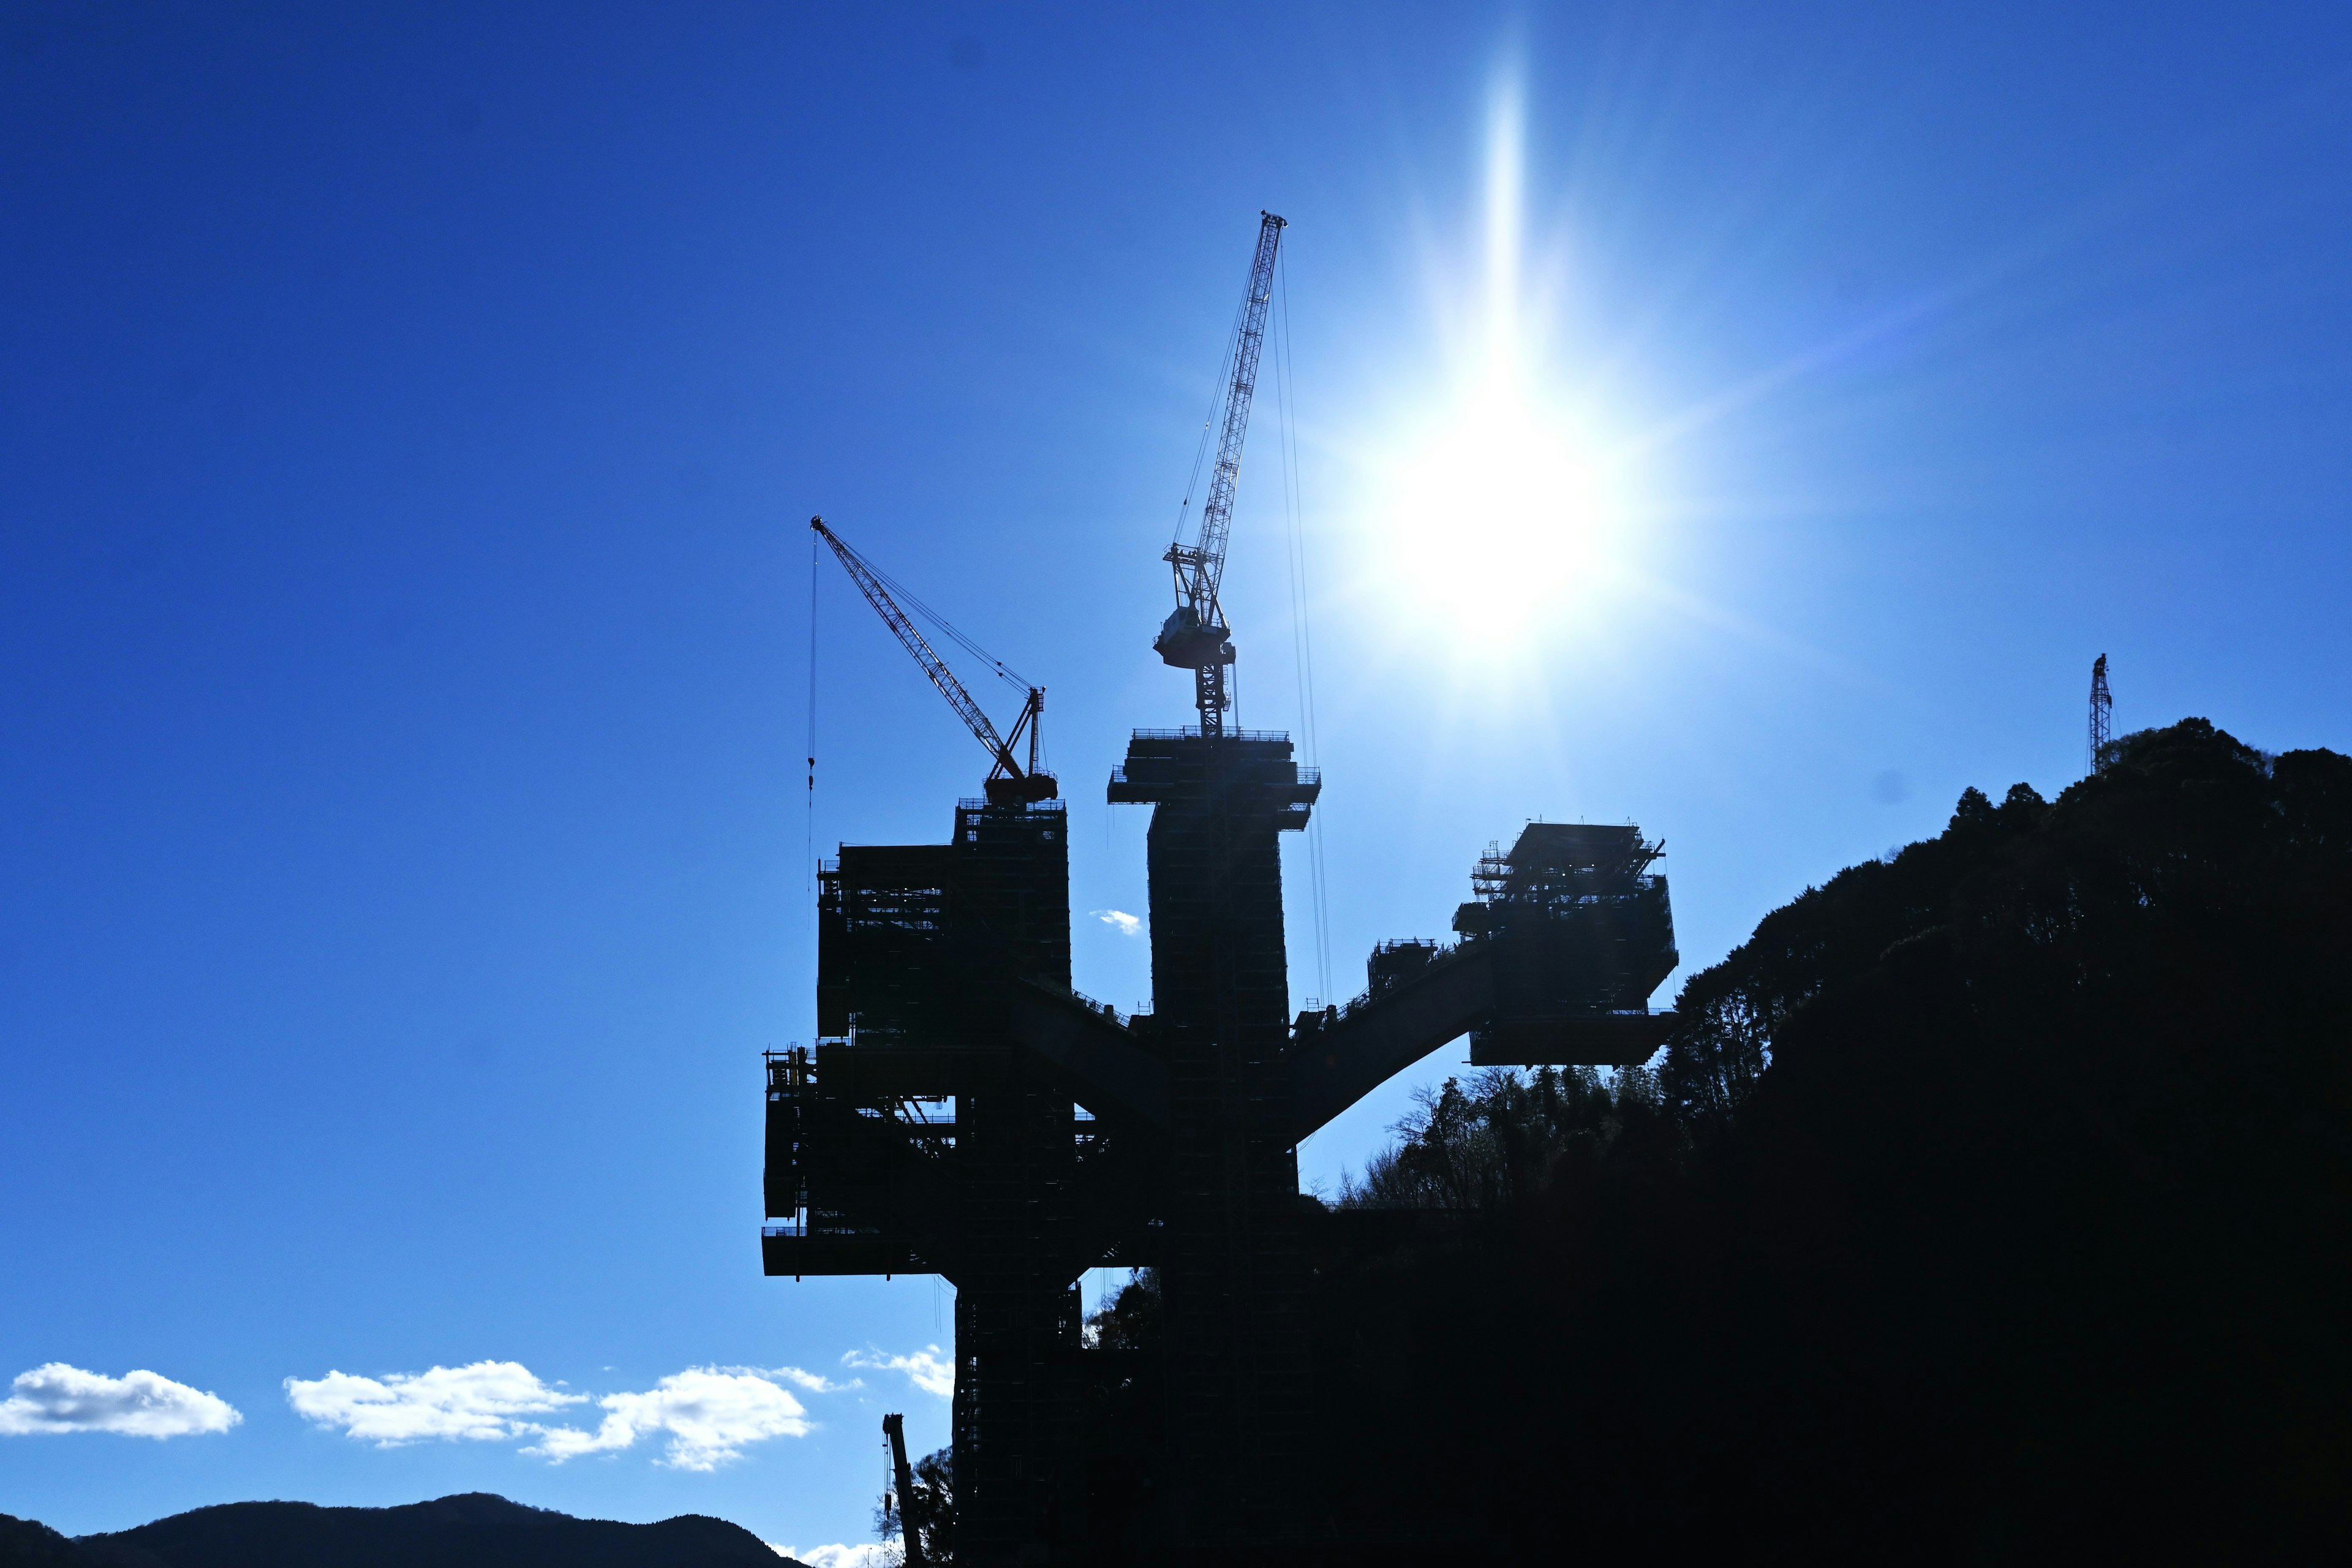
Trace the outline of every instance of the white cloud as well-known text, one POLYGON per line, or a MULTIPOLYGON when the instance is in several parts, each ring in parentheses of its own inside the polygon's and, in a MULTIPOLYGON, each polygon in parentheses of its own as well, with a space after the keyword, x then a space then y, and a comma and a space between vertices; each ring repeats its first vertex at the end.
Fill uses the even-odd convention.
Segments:
POLYGON ((119 1379, 52 1362, 16 1376, 10 1398, 0 1402, 0 1436, 97 1431, 161 1439, 181 1436, 226 1432, 244 1417, 219 1396, 167 1379, 151 1371, 136 1370, 119 1379))
POLYGON ((545 1384, 518 1363, 483 1361, 453 1369, 436 1365, 422 1375, 390 1374, 381 1380, 333 1372, 318 1380, 285 1379, 289 1402, 297 1413, 320 1425, 342 1428, 349 1436, 386 1447, 423 1440, 499 1440, 538 1432, 537 1425, 515 1419, 586 1402, 586 1395, 566 1394, 545 1384))
POLYGON ((1139 935, 1143 922, 1139 917, 1114 909, 1090 910, 1094 918, 1111 927, 1123 936, 1133 937, 1139 935))
POLYGON ((903 1562, 902 1551, 895 1545, 866 1543, 855 1545, 833 1544, 797 1549, 767 1542, 771 1549, 784 1556, 793 1558, 812 1568, 898 1568, 903 1562))
POLYGON ((756 1369, 700 1367, 662 1378, 655 1389, 645 1393, 610 1394, 596 1401, 605 1417, 593 1434, 572 1427, 538 1427, 541 1442, 525 1450, 558 1461, 590 1453, 627 1448, 642 1437, 666 1431, 671 1436, 662 1462, 673 1468, 706 1471, 738 1457, 743 1445, 781 1436, 802 1436, 813 1429, 798 1399, 756 1369))
POLYGON ((940 1347, 934 1344, 909 1355, 884 1356, 876 1351, 845 1352, 843 1364, 867 1370, 893 1371, 905 1373, 919 1389, 944 1399, 953 1394, 954 1373, 952 1363, 940 1358, 940 1347))
POLYGON ((822 1394, 838 1393, 863 1387, 863 1380, 853 1378, 845 1383, 837 1383, 794 1366, 782 1366, 769 1370, 772 1373, 812 1392, 822 1394))
POLYGON ((798 1368, 695 1367, 662 1379, 650 1391, 593 1396, 544 1383, 519 1363, 485 1361, 457 1368, 434 1367, 425 1373, 370 1378, 333 1372, 318 1380, 286 1379, 289 1404, 308 1419, 385 1447, 424 1440, 536 1440, 521 1451, 559 1462, 587 1454, 622 1450, 663 1433, 670 1438, 660 1463, 681 1469, 708 1470, 738 1457, 743 1445, 778 1436, 803 1436, 813 1429, 801 1403, 774 1379, 780 1376, 814 1392, 836 1393, 863 1386, 856 1379, 840 1384, 798 1368), (593 1431, 527 1419, 591 1404, 604 1415, 593 1431))

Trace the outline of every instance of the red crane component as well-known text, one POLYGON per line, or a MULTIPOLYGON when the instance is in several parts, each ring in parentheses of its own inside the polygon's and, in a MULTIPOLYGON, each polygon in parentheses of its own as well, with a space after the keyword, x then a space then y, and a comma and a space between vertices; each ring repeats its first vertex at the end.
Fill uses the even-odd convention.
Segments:
POLYGON ((860 591, 992 758, 994 763, 982 789, 991 805, 1004 805, 1032 803, 1054 798, 1059 791, 1055 778, 1039 771, 1039 739, 1045 690, 1039 687, 1026 687, 1027 700, 1008 738, 1003 736, 889 593, 879 574, 818 517, 812 517, 810 526, 832 550, 860 591), (1026 731, 1029 743, 1025 768, 1012 750, 1026 731))
POLYGON ((1172 567, 1177 603, 1152 646, 1167 665, 1194 671, 1196 703, 1204 737, 1223 733, 1223 714, 1231 702, 1225 672, 1236 658, 1219 600, 1241 458, 1273 289, 1273 278, 1284 218, 1261 211, 1261 227, 1230 353, 1232 374, 1225 391, 1217 453, 1195 542, 1172 544, 1164 558, 1172 567))

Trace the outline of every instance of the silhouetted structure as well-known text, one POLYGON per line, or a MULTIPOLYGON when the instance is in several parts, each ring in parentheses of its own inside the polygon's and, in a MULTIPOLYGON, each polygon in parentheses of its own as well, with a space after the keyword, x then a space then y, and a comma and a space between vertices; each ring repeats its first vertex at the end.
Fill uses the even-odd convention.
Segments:
POLYGON ((1384 942, 1371 956, 1368 994, 1347 1005, 1289 1017, 1278 835, 1306 826, 1321 779, 1296 763, 1287 735, 1226 729, 1232 645, 1218 595, 1283 220, 1264 213, 1230 354, 1215 460, 1196 541, 1170 547, 1176 605, 1153 644, 1165 663, 1193 673, 1198 728, 1136 731, 1107 798, 1153 807, 1148 842, 1154 1011, 1129 1019, 1070 990, 1066 816, 1034 749, 1042 691, 1030 688, 1025 768, 865 562, 813 519, 877 610, 993 758, 986 799, 961 802, 946 846, 848 847, 821 871, 817 1044, 770 1058, 768 1133, 766 1270, 775 1275, 940 1272, 958 1286, 953 1472, 957 1561, 982 1565, 1069 1555, 1088 1539, 1083 1395, 1097 1373, 1083 1348, 1076 1279, 1093 1267, 1154 1266, 1164 1294, 1164 1485, 1149 1522, 1155 1553, 1276 1552, 1308 1531, 1297 1493, 1313 1379, 1296 1145, 1395 1072, 1467 1031, 1477 1062, 1636 1063, 1665 1037, 1646 997, 1676 963, 1659 851, 1633 828, 1530 825, 1508 854, 1489 852, 1454 922, 1459 943, 1384 942))
POLYGON ((1467 1032, 1478 1060, 1622 1062, 1648 1057, 1671 1020, 1642 1005, 1675 962, 1666 889, 1637 829, 1538 824, 1479 862, 1454 944, 1383 943, 1370 961, 1370 988, 1354 1002, 1289 1019, 1277 835, 1305 826, 1321 780, 1296 764, 1286 735, 1137 731, 1108 798, 1153 806, 1149 852, 1155 1012, 1127 1018, 1070 989, 1066 815, 1062 803, 960 802, 945 845, 845 847, 820 871, 819 1041, 770 1057, 767 1272, 795 1276, 940 1272, 957 1286, 955 1453, 959 1561, 987 1564, 1081 1539, 1087 1525, 1081 1404, 1089 1377, 1075 1282, 1089 1268, 1158 1265, 1166 1289, 1168 1486, 1155 1524, 1169 1547, 1268 1546, 1301 1529, 1289 1479, 1303 1450, 1310 1380, 1296 1144, 1397 1070, 1467 1032))
POLYGON ((1135 1152, 1078 1118, 1066 1074, 1039 1052, 1018 1047, 1014 1025, 1029 1011, 1087 1030, 1117 1028, 1069 991, 1066 813, 1059 801, 1005 806, 971 799, 957 806, 954 836, 945 846, 848 847, 820 872, 819 1042, 770 1058, 767 1210, 787 1221, 765 1235, 765 1265, 772 1275, 940 1272, 956 1285, 956 1446, 961 1524, 975 1539, 1023 1541, 1070 1524, 1082 1502, 1064 1483, 1075 1461, 1079 1308, 1073 1282, 1086 1268, 1126 1257, 1118 1195, 1135 1187, 1135 1152))

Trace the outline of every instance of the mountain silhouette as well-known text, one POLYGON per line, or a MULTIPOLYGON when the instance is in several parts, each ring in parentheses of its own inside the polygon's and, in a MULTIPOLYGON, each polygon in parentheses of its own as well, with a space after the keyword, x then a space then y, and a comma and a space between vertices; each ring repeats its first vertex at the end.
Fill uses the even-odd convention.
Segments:
POLYGON ((0 1515, 0 1568, 400 1568, 428 1563, 442 1568, 772 1568, 792 1564, 742 1527, 714 1518, 688 1514, 647 1525, 580 1519, 480 1492, 390 1508, 329 1507, 288 1501, 239 1502, 198 1509, 122 1531, 68 1539, 34 1521, 0 1515))

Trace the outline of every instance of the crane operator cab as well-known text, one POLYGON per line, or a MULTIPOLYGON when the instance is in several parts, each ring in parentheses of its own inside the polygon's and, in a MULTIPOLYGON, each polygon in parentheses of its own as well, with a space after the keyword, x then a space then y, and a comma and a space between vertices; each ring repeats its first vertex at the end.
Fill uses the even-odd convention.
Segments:
POLYGON ((1169 667, 1195 669, 1236 662, 1228 627, 1222 625, 1203 625, 1199 612, 1191 605, 1181 605, 1168 616, 1152 646, 1169 667))

